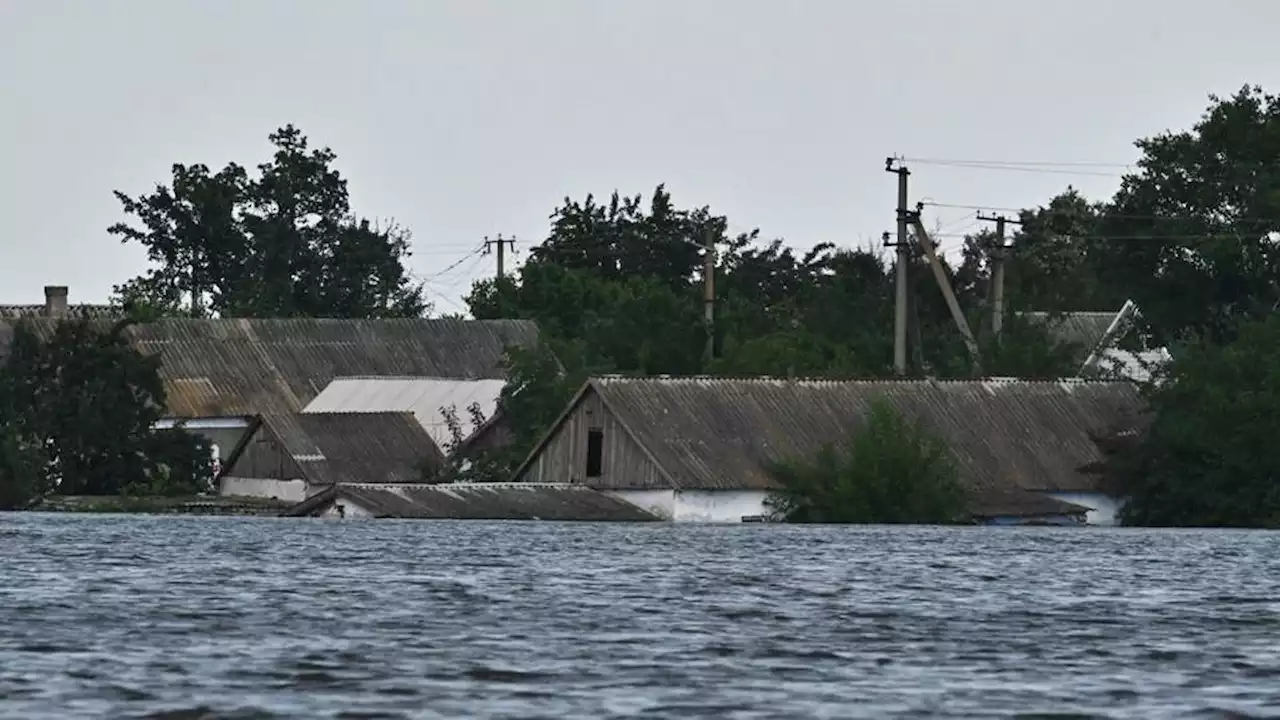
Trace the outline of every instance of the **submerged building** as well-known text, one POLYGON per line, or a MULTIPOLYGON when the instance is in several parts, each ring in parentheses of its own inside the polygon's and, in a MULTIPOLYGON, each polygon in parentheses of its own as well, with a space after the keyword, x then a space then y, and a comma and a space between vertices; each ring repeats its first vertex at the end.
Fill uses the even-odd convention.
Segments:
POLYGON ((1103 458, 1091 436, 1128 424, 1143 411, 1137 387, 1125 381, 911 380, 826 381, 822 380, 598 377, 587 382, 558 421, 514 475, 517 482, 581 484, 624 499, 660 517, 677 521, 739 522, 769 515, 766 499, 777 486, 766 468, 771 461, 814 456, 824 445, 841 443, 857 430, 876 399, 883 399, 908 418, 918 418, 950 447, 962 480, 972 490, 974 518, 987 523, 1114 523, 1119 502, 1100 491, 1098 477, 1083 470, 1103 458))
MULTIPOLYGON (((464 442, 479 429, 490 442, 501 442, 502 420, 495 407, 504 382, 502 360, 507 347, 536 343, 539 333, 533 321, 436 319, 166 319, 126 328, 126 338, 138 351, 160 356, 160 371, 166 392, 166 407, 159 428, 180 427, 209 439, 216 448, 219 493, 300 501, 329 485, 345 482, 418 483, 440 467, 454 441, 443 410, 455 411, 464 442), (476 424, 468 408, 476 404, 485 420, 476 424)), ((120 319, 110 306, 68 306, 66 287, 49 287, 44 305, 0 306, 0 360, 4 356, 14 323, 24 320, 39 334, 51 334, 60 321, 86 319, 105 328, 120 319)))
POLYGON ((1056 343, 1075 348, 1079 365, 1078 375, 1083 378, 1128 380, 1141 383, 1150 380, 1153 373, 1171 360, 1172 356, 1166 347, 1150 346, 1142 339, 1139 327, 1140 310, 1130 299, 1116 312, 1075 311, 1057 314, 1044 312, 1023 312, 1020 316, 1034 323, 1043 325, 1056 343))

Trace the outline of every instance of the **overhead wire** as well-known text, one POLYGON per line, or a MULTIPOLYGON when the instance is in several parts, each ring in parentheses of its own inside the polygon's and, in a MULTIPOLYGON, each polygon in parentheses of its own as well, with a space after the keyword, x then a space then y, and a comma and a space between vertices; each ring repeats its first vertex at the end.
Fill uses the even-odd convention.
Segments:
MULTIPOLYGON (((930 201, 921 201, 920 206, 953 209, 971 209, 977 212, 986 211, 1019 213, 1025 211, 1044 210, 1048 208, 1022 208, 950 203, 942 203, 930 201)), ((1185 221, 1195 218, 1182 217, 1167 215, 1116 213, 1106 213, 1107 217, 1119 219, 1165 221, 1185 221)), ((1233 222, 1242 223, 1277 223, 1277 218, 1249 217, 1233 218, 1233 222)))
POLYGON ((1119 163, 1084 161, 1022 161, 979 159, 968 159, 910 158, 902 158, 902 162, 911 162, 923 164, 986 164, 1010 166, 1065 167, 1132 168, 1136 166, 1132 163, 1119 163))
MULTIPOLYGON (((1020 164, 998 161, 980 161, 903 158, 904 163, 969 169, 1010 171, 1052 174, 1090 176, 1118 178, 1123 177, 1125 173, 1109 172, 1102 172, 1094 170, 1074 169, 1067 169, 1063 166, 1020 164)), ((1121 165, 1111 165, 1116 168, 1129 167, 1121 165)), ((1100 167, 1091 165, 1082 167, 1100 167)))

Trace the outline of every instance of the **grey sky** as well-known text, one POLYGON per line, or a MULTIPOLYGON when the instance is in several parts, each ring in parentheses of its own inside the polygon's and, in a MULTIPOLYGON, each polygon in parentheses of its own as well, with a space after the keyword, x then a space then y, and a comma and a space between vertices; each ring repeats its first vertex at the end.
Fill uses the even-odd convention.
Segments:
MULTIPOLYGON (((1229 94, 1247 82, 1280 91, 1280 64, 1274 57, 1280 3, 1273 1, 984 1, 526 0, 522 1, 0 0, 0 302, 39 302, 44 284, 70 284, 72 302, 106 301, 112 287, 143 270, 143 253, 106 235, 105 227, 121 217, 112 189, 134 194, 167 179, 172 162, 257 163, 268 156, 267 134, 289 121, 337 153, 358 213, 400 221, 415 233, 414 272, 430 277, 466 255, 487 234, 515 234, 524 248, 546 235, 548 213, 567 195, 646 192, 665 181, 679 206, 709 204, 738 230, 753 228, 796 245, 864 243, 893 227, 894 177, 882 171, 884 157, 1118 163, 1134 160, 1133 139, 1194 122, 1212 93, 1229 94)), ((1100 199, 1115 190, 1117 177, 913 165, 913 200, 1015 207, 1040 204, 1069 183, 1100 199)), ((493 272, 491 257, 430 280, 438 311, 453 310, 473 279, 493 272)), ((968 210, 940 208, 928 216, 963 231, 968 210)))

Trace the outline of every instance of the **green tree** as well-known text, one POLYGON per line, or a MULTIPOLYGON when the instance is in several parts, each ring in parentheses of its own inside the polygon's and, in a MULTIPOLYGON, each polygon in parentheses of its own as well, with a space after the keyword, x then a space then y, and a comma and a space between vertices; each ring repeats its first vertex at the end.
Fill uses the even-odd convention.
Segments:
POLYGON ((96 330, 88 321, 60 322, 46 340, 24 322, 15 327, 8 361, 0 376, 0 426, 7 427, 5 465, 29 487, 31 468, 41 467, 44 471, 35 488, 55 487, 60 494, 115 495, 131 487, 145 486, 164 493, 190 491, 207 473, 210 451, 209 445, 182 431, 154 432, 152 428, 161 415, 165 397, 158 357, 141 354, 130 346, 125 334, 132 320, 124 320, 105 331, 96 330), (203 467, 188 460, 202 453, 206 461, 203 467))
POLYGON ((122 222, 109 227, 108 233, 145 247, 154 268, 116 288, 120 304, 194 316, 255 317, 416 317, 428 310, 420 286, 412 282, 404 264, 409 255, 409 232, 393 224, 382 228, 353 214, 346 181, 333 166, 336 156, 329 148, 313 149, 299 130, 289 124, 269 136, 276 150, 270 161, 259 165, 257 177, 251 178, 244 168, 233 163, 214 174, 204 165, 173 165, 171 186, 160 185, 150 194, 131 197, 117 190, 116 195, 133 224, 122 222))
POLYGON ((21 508, 50 490, 47 468, 48 462, 44 450, 34 438, 24 435, 18 425, 5 423, 11 417, 6 411, 4 420, 0 420, 0 510, 11 510, 21 508))
POLYGON ((1239 323, 1273 313, 1280 305, 1280 177, 1276 164, 1280 153, 1280 98, 1248 86, 1229 98, 1214 97, 1202 118, 1188 131, 1168 132, 1136 142, 1143 154, 1137 172, 1126 177, 1102 220, 1102 234, 1112 239, 1098 273, 1109 282, 1128 289, 1141 309, 1146 328, 1163 344, 1172 344, 1189 335, 1205 335, 1219 343, 1232 341, 1239 323))
POLYGON ((1102 281, 1104 267, 1109 257, 1106 251, 1109 241, 1100 236, 1101 220, 1107 208, 1106 203, 1091 202, 1069 186, 1066 191, 1054 197, 1043 207, 1022 211, 1006 272, 1007 279, 1006 296, 1011 304, 1027 310, 1058 312, 1087 311, 1118 311, 1128 298, 1126 283, 1110 284, 1102 281))
POLYGON ((967 496, 946 445, 917 421, 909 421, 883 400, 874 402, 861 428, 854 432, 843 449, 827 444, 815 457, 790 459, 769 464, 769 472, 780 487, 768 500, 771 511, 789 522, 812 523, 946 523, 961 520, 967 507, 967 496))
POLYGON ((471 450, 466 447, 458 416, 466 411, 477 428, 486 420, 477 407, 462 408, 450 407, 442 408, 451 432, 450 457, 444 470, 427 478, 436 481, 459 482, 507 481, 564 410, 572 398, 595 370, 586 364, 582 343, 546 339, 532 347, 514 346, 507 348, 504 359, 507 380, 498 400, 498 412, 511 440, 509 444, 496 447, 471 450))
POLYGON ((1280 527, 1280 418, 1280 313, 1238 325, 1238 338, 1224 345, 1203 337, 1186 346, 1147 393, 1151 414, 1145 426, 1098 439, 1109 458, 1102 470, 1117 495, 1128 498, 1121 518, 1128 524, 1151 526, 1213 526, 1280 527))

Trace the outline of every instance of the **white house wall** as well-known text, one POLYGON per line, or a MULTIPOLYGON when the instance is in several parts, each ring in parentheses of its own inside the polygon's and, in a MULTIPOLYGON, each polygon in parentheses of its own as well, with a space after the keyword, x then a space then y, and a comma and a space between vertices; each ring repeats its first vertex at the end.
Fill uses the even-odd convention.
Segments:
POLYGON ((1122 503, 1118 500, 1103 493, 1089 492, 1057 492, 1048 494, 1052 498, 1087 508, 1086 523, 1090 525, 1110 526, 1119 524, 1118 518, 1122 503))
POLYGON ((294 503, 302 502, 310 495, 308 483, 300 479, 285 480, 252 478, 224 477, 220 480, 219 495, 230 497, 246 497, 272 499, 294 503))
POLYGON ((627 501, 661 518, 679 523, 741 523, 745 518, 765 516, 769 513, 766 503, 768 492, 755 490, 669 490, 619 490, 609 491, 610 495, 627 501))
POLYGON ((344 498, 338 498, 325 509, 319 516, 326 518, 337 518, 346 519, 369 518, 375 517, 373 513, 356 503, 344 498))

